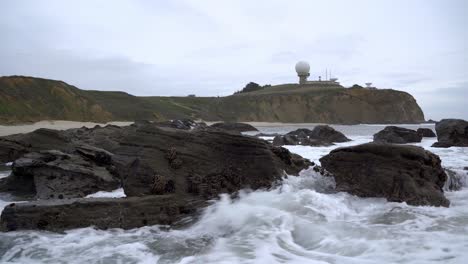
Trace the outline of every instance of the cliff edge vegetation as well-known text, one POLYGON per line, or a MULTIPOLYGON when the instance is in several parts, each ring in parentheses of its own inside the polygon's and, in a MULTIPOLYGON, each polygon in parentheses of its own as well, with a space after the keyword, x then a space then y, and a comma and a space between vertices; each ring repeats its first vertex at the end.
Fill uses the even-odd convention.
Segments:
POLYGON ((94 91, 80 89, 65 82, 24 76, 0 77, 0 124, 10 124, 48 120, 90 121, 96 122, 119 121, 129 121, 145 119, 156 120, 178 119, 183 118, 202 119, 208 121, 231 121, 284 122, 297 123, 301 122, 346 124, 369 123, 418 123, 424 121, 424 114, 414 98, 409 93, 388 89, 345 88, 339 85, 307 85, 289 84, 269 86, 254 91, 238 93, 224 97, 168 97, 154 96, 146 97, 134 96, 124 92, 94 91))

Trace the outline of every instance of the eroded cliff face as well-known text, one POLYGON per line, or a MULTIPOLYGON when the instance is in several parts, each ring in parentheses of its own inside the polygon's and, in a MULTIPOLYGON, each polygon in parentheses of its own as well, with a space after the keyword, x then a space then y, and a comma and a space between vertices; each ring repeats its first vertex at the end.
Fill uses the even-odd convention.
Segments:
POLYGON ((0 77, 0 124, 9 124, 47 120, 65 120, 105 122, 109 121, 160 120, 190 118, 195 119, 199 118, 208 121, 246 121, 295 123, 304 122, 347 124, 370 123, 418 123, 424 121, 424 114, 414 98, 408 93, 389 89, 381 90, 372 90, 360 88, 346 88, 336 85, 326 87, 304 86, 293 84, 278 85, 254 92, 222 97, 139 97, 121 92, 87 91, 79 89, 64 82, 30 77, 13 76, 11 77, 0 77))
POLYGON ((212 119, 211 113, 217 113, 220 119, 244 121, 287 122, 337 123, 344 124, 371 123, 418 123, 424 121, 424 114, 414 98, 408 93, 392 90, 346 89, 337 89, 330 91, 324 91, 319 93, 258 95, 244 96, 232 96, 224 98, 223 102, 213 107, 209 113, 202 113, 202 118, 212 119))

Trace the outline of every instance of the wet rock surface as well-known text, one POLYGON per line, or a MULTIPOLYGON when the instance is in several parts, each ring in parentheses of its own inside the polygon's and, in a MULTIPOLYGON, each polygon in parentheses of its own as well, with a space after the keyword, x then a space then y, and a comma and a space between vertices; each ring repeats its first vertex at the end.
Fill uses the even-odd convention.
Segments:
POLYGON ((417 131, 405 128, 394 126, 387 126, 382 130, 375 134, 374 135, 374 142, 383 143, 393 143, 397 144, 414 143, 421 142, 422 137, 417 131))
POLYGON ((360 197, 381 197, 394 202, 406 202, 411 205, 449 206, 449 202, 445 197, 442 189, 447 179, 447 175, 441 165, 440 157, 419 147, 414 146, 370 143, 360 145, 336 149, 320 159, 322 166, 334 176, 337 190, 347 192, 360 197))
MULTIPOLYGON (((51 199, 74 197, 81 197, 91 192, 116 189, 121 185, 127 197, 140 197, 166 195, 204 200, 216 198, 223 193, 233 193, 246 188, 255 189, 270 188, 280 181, 285 174, 294 175, 313 164, 309 161, 281 147, 274 146, 264 140, 220 131, 204 130, 187 130, 162 127, 154 123, 140 123, 126 127, 107 126, 103 127, 71 129, 63 131, 50 131, 60 139, 61 144, 48 144, 49 137, 38 138, 35 132, 4 137, 8 140, 15 140, 20 146, 27 145, 28 153, 18 157, 13 166, 13 174, 0 183, 0 190, 6 189, 13 192, 11 182, 24 180, 32 184, 25 191, 35 191, 35 195, 42 199, 51 199)), ((37 214, 42 215, 49 211, 54 211, 55 205, 51 207, 46 203, 37 209, 37 214)), ((96 212, 95 218, 106 217, 105 209, 102 213, 96 212)), ((54 230, 54 222, 48 221, 47 229, 54 230)), ((118 203, 128 198, 109 200, 118 203)), ((31 208, 25 205, 20 208, 31 208)))
POLYGON ((11 231, 27 229, 32 229, 58 231, 74 228, 79 228, 93 226, 100 229, 117 228, 127 229, 140 227, 148 225, 172 225, 183 224, 182 220, 186 217, 190 217, 206 203, 201 200, 188 197, 180 197, 172 195, 153 195, 149 196, 125 198, 116 199, 110 198, 102 198, 50 200, 44 200, 25 203, 13 203, 5 207, 1 216, 1 224, 0 229, 3 231, 11 231))
POLYGON ((428 128, 418 128, 416 132, 422 137, 436 137, 436 135, 433 131, 432 129, 428 128))
MULTIPOLYGON (((69 154, 54 150, 46 150, 48 151, 33 152, 26 154, 14 162, 12 168, 12 173, 6 180, 8 183, 6 188, 2 188, 13 191, 23 189, 22 185, 29 186, 30 193, 24 193, 39 199, 70 198, 83 197, 89 194, 99 191, 110 191, 120 187, 120 180, 112 175, 105 166, 106 161, 101 157, 94 156, 94 161, 75 154, 69 154)), ((106 163, 110 165, 110 156, 106 163)), ((93 153, 106 152, 102 150, 93 153)))
POLYGON ((216 123, 211 125, 210 127, 212 128, 216 128, 225 130, 230 131, 239 132, 258 131, 255 127, 249 124, 244 123, 226 122, 222 122, 220 123, 216 123))
POLYGON ((275 146, 290 145, 320 146, 328 146, 332 145, 337 142, 344 142, 351 141, 345 135, 338 131, 327 125, 320 125, 311 130, 303 128, 288 133, 282 136, 281 135, 277 136, 273 139, 273 143, 275 146))
POLYGON ((437 142, 432 145, 434 147, 449 147, 453 146, 464 147, 468 147, 468 122, 464 120, 458 119, 444 119, 436 123, 435 130, 436 128, 438 142, 437 142))

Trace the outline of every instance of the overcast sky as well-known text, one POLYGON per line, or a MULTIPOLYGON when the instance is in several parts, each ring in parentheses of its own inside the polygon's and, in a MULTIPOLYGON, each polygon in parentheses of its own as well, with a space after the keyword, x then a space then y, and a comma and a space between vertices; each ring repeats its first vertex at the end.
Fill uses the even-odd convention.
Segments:
POLYGON ((25 75, 62 80, 83 89, 110 90, 122 90, 135 95, 228 95, 241 88, 251 80, 261 84, 276 84, 297 82, 294 66, 299 59, 310 62, 312 79, 324 74, 327 67, 346 86, 371 82, 377 87, 398 89, 411 93, 423 109, 427 118, 455 117, 468 119, 468 0, 454 0, 322 1, 266 0, 207 0, 101 1, 97 0, 83 1, 16 0, 0 2, 0 75, 25 75))

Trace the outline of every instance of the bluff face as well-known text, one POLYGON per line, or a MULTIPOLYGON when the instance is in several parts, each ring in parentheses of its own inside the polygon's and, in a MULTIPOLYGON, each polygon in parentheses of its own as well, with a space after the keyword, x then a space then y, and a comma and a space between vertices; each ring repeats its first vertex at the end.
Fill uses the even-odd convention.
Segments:
POLYGON ((12 76, 10 77, 0 77, 0 124, 11 124, 23 122, 33 122, 43 120, 62 120, 103 122, 108 121, 131 121, 140 119, 159 120, 190 118, 195 119, 200 118, 207 121, 216 121, 221 120, 232 121, 298 122, 337 123, 346 124, 369 123, 418 123, 424 121, 424 114, 414 98, 409 93, 388 89, 373 90, 361 88, 345 88, 339 85, 303 85, 291 84, 272 86, 261 90, 222 97, 138 97, 122 92, 91 91, 81 90, 64 82, 30 77, 12 76))

